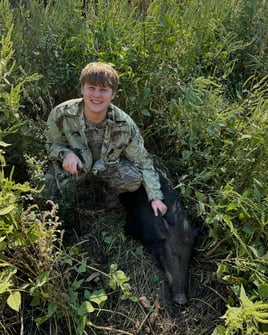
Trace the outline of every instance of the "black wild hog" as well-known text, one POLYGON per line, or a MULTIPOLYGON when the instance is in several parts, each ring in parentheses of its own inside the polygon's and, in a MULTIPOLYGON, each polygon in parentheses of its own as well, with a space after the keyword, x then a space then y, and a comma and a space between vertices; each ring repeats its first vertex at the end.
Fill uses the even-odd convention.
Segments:
POLYGON ((156 217, 147 198, 145 190, 142 185, 137 191, 133 192, 122 193, 119 198, 127 212, 126 233, 131 236, 141 241, 144 245, 156 258, 160 266, 165 272, 171 292, 173 301, 178 304, 185 304, 187 301, 188 275, 188 269, 190 261, 194 239, 197 236, 199 228, 194 231, 185 210, 179 201, 166 168, 159 159, 155 159, 154 164, 156 169, 159 173, 161 186, 162 190, 168 210, 164 217, 160 214, 156 217))

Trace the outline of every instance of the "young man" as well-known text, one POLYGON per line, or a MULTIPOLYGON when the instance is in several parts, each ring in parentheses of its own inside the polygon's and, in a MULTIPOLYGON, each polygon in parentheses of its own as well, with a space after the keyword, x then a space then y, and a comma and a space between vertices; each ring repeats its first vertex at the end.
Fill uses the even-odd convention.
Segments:
POLYGON ((143 184, 155 215, 158 216, 158 210, 164 215, 167 210, 160 187, 159 177, 153 166, 153 161, 145 148, 143 139, 135 122, 124 112, 111 103, 115 96, 119 80, 118 74, 110 64, 99 62, 89 63, 82 71, 80 79, 82 98, 67 101, 55 107, 48 116, 46 134, 48 155, 53 164, 53 178, 49 173, 46 178, 47 184, 55 179, 57 188, 62 194, 68 186, 72 175, 76 175, 76 181, 80 186, 86 178, 96 178, 103 181, 107 184, 111 194, 119 194, 125 192, 137 190, 143 184))

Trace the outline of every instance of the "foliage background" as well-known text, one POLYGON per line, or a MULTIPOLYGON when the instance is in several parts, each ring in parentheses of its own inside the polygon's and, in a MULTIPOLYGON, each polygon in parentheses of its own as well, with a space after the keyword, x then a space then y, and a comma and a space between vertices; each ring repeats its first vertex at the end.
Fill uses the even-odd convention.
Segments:
MULTIPOLYGON (((46 268, 38 267, 30 275, 35 286, 22 277, 18 260, 14 261, 11 250, 19 252, 18 245, 27 245, 26 255, 38 240, 34 238, 23 242, 10 244, 10 239, 17 242, 27 215, 23 210, 31 200, 23 194, 43 185, 42 174, 46 166, 43 132, 48 114, 52 107, 64 100, 81 96, 78 81, 81 68, 90 61, 99 60, 112 63, 119 72, 121 83, 115 103, 131 115, 140 127, 149 150, 159 155, 173 166, 178 193, 194 220, 201 219, 205 222, 205 231, 197 247, 198 253, 214 261, 218 280, 228 287, 225 316, 215 328, 213 334, 261 334, 267 332, 268 292, 267 276, 268 168, 268 92, 267 81, 268 59, 268 4, 266 0, 205 0, 103 1, 24 1, 20 2, 0 0, 1 57, 0 70, 1 88, 0 95, 2 163, 1 186, 1 208, 6 209, 1 212, 0 235, 2 267, 6 272, 1 272, 1 284, 13 277, 12 285, 2 286, 0 301, 5 307, 8 297, 19 297, 14 293, 25 291, 36 292, 36 279, 46 272, 46 268), (19 199, 20 206, 15 205, 19 199)), ((34 236, 50 236, 50 248, 54 248, 53 228, 48 224, 36 233, 36 219, 32 218, 30 226, 34 236)), ((50 304, 49 312, 43 310, 45 320, 55 315, 50 304)), ((81 330, 85 318, 80 309, 80 323, 81 330)), ((43 283, 51 282, 45 275, 43 283)), ((59 312, 55 319, 62 318, 59 312)), ((7 324, 0 324, 6 330, 7 324)), ((30 268, 34 260, 29 260, 30 268)), ((57 265, 58 258, 52 261, 57 265)))

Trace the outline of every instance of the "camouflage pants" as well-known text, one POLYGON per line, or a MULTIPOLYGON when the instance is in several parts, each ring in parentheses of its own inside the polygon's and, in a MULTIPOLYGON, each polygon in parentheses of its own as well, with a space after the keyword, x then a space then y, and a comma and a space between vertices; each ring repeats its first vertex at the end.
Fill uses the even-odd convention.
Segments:
MULTIPOLYGON (((91 173, 86 175, 86 179, 91 178, 95 179, 98 181, 105 182, 109 188, 118 194, 125 192, 132 192, 138 189, 141 185, 143 180, 141 170, 128 160, 123 158, 117 163, 104 168, 104 164, 100 161, 96 161, 92 169, 91 173)), ((80 181, 78 184, 82 183, 80 181)))
MULTIPOLYGON (((111 165, 105 167, 101 161, 97 161, 89 173, 82 173, 75 176, 70 174, 63 170, 58 168, 56 172, 52 165, 51 167, 45 176, 45 191, 46 197, 53 200, 64 194, 68 191, 70 193, 71 189, 77 186, 79 190, 89 192, 94 189, 94 185, 104 185, 104 193, 113 193, 117 195, 124 192, 132 192, 138 189, 142 183, 143 180, 141 170, 128 160, 123 158, 115 164, 111 165)), ((77 192, 77 189, 72 191, 77 192)))

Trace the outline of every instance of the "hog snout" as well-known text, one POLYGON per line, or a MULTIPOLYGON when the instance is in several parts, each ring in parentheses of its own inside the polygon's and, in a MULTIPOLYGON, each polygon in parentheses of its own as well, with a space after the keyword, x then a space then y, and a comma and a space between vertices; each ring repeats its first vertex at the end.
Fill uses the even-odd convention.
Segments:
POLYGON ((172 299, 172 300, 175 304, 182 305, 186 304, 188 301, 187 297, 186 292, 184 289, 185 282, 183 279, 183 277, 176 281, 173 281, 173 277, 170 272, 166 271, 166 277, 171 291, 172 299))
POLYGON ((187 299, 186 294, 182 294, 184 293, 180 294, 176 294, 176 295, 172 297, 172 301, 176 304, 182 305, 186 304, 188 300, 187 299))

